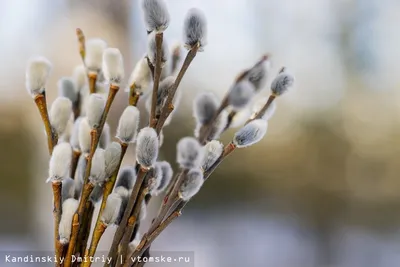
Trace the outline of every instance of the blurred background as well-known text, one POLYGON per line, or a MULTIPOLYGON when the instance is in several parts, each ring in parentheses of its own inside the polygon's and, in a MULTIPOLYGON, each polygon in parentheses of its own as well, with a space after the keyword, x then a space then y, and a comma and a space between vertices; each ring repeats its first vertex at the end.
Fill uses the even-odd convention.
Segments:
MULTIPOLYGON (((262 142, 250 148, 238 150, 225 161, 186 208, 184 214, 165 231, 152 248, 159 251, 194 251, 196 267, 232 266, 317 267, 395 267, 400 260, 400 138, 400 80, 398 60, 400 56, 400 39, 397 26, 400 22, 400 1, 392 0, 166 0, 171 16, 171 23, 165 34, 168 44, 181 41, 183 18, 190 7, 198 7, 204 11, 208 20, 208 45, 195 59, 179 88, 185 96, 171 125, 166 128, 162 157, 175 164, 175 143, 184 136, 193 135, 194 123, 191 108, 193 98, 200 90, 210 90, 222 97, 240 71, 249 67, 265 53, 272 54, 272 66, 268 85, 282 66, 288 67, 296 78, 296 86, 290 93, 278 99, 278 110, 270 122, 267 135, 262 142)), ((25 90, 25 66, 31 55, 44 55, 53 63, 53 71, 47 87, 49 103, 57 96, 57 80, 63 76, 70 76, 74 67, 81 63, 74 29, 80 26, 87 38, 96 37, 105 39, 110 46, 119 48, 124 56, 127 75, 146 50, 146 35, 138 0, 8 0, 0 2, 0 57, 3 63, 0 67, 0 174, 2 181, 0 188, 0 250, 52 250, 52 196, 50 186, 44 182, 47 177, 48 161, 46 142, 39 114, 31 98, 25 90)), ((127 94, 120 90, 108 121, 114 130, 119 116, 127 103, 127 94)), ((149 221, 158 209, 157 199, 151 202, 148 213, 149 221)), ((106 251, 114 230, 109 230, 100 247, 106 251)), ((134 150, 131 146, 124 164, 134 164, 134 150)), ((223 143, 229 142, 236 130, 231 129, 222 136, 223 143)))

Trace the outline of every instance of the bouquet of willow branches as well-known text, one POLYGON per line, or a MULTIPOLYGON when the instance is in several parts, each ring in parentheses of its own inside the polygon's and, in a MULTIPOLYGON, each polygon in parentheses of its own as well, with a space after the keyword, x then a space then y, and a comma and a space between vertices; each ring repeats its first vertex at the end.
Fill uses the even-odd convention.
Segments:
POLYGON ((194 99, 193 112, 197 124, 193 137, 184 137, 177 144, 177 162, 180 168, 174 176, 169 162, 157 160, 163 141, 162 131, 170 122, 180 98, 178 88, 185 73, 198 52, 203 51, 206 41, 207 26, 205 17, 199 9, 190 9, 184 21, 183 44, 188 51, 184 60, 180 63, 180 47, 174 47, 171 54, 162 36, 169 24, 170 18, 164 0, 142 0, 142 6, 144 19, 148 35, 148 52, 137 63, 128 82, 128 105, 121 115, 116 133, 116 141, 110 142, 110 128, 106 121, 111 106, 124 78, 123 58, 117 48, 108 48, 102 39, 86 40, 82 31, 77 29, 79 51, 84 65, 76 68, 71 78, 61 78, 58 83, 59 95, 47 110, 45 87, 52 65, 44 58, 32 58, 27 66, 26 85, 38 108, 45 127, 50 155, 48 182, 52 184, 53 193, 54 237, 57 266, 91 266, 90 259, 77 264, 71 259, 79 257, 89 259, 95 255, 98 244, 108 226, 117 226, 105 266, 140 266, 141 263, 130 260, 140 256, 149 257, 151 244, 164 229, 176 218, 181 215, 181 211, 223 160, 236 149, 250 146, 261 140, 267 131, 267 122, 275 110, 275 99, 287 91, 295 80, 283 67, 272 83, 270 98, 260 98, 259 93, 264 88, 269 68, 269 58, 264 56, 250 68, 239 74, 221 102, 211 92, 202 92, 194 99), (152 197, 161 194, 166 195, 148 230, 139 229, 141 221, 146 213, 146 207, 152 197), (147 126, 139 130, 139 111, 136 105, 142 98, 150 115, 147 126), (235 134, 231 143, 225 146, 217 139, 227 128, 242 126, 235 134), (129 145, 136 147, 136 162, 121 168, 121 163, 129 145), (94 214, 94 207, 98 202, 100 206, 98 214, 94 214), (94 229, 91 229, 92 220, 96 221, 94 229))

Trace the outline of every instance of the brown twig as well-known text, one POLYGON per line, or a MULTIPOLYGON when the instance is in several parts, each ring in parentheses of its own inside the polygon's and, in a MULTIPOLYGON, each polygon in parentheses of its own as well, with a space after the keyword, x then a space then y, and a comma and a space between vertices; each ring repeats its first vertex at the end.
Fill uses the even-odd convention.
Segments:
MULTIPOLYGON (((129 258, 134 259, 142 254, 151 244, 159 235, 162 231, 164 231, 169 224, 175 219, 181 215, 181 211, 175 211, 158 226, 154 231, 149 234, 144 236, 142 240, 138 246, 129 258)), ((124 263, 124 267, 129 267, 130 262, 127 260, 125 264, 124 263)))
POLYGON ((96 93, 96 84, 98 73, 96 72, 89 72, 88 75, 89 84, 89 88, 90 94, 95 93, 96 93))
POLYGON ((188 68, 195 57, 199 48, 199 42, 198 44, 191 48, 187 54, 183 64, 176 78, 174 83, 169 89, 168 97, 167 98, 161 112, 160 117, 158 120, 156 128, 157 133, 159 134, 166 120, 174 108, 172 102, 176 92, 181 81, 188 68))
MULTIPOLYGON (((115 233, 113 241, 109 252, 108 257, 112 259, 116 259, 117 249, 120 242, 122 238, 129 218, 131 214, 137 199, 141 187, 145 177, 148 171, 148 169, 140 167, 135 184, 132 190, 132 192, 127 204, 125 211, 118 228, 117 229, 115 233)), ((104 266, 108 266, 106 263, 104 266)))
POLYGON ((187 169, 182 169, 176 176, 175 182, 174 183, 170 191, 168 192, 167 193, 161 206, 159 212, 157 216, 152 223, 149 229, 149 233, 155 230, 161 223, 164 219, 170 209, 179 198, 178 194, 180 186, 183 180, 187 174, 189 170, 187 169))
MULTIPOLYGON (((103 114, 98 129, 92 129, 91 134, 91 149, 87 159, 87 163, 85 171, 84 184, 81 197, 78 208, 78 212, 77 212, 80 223, 82 223, 83 215, 86 209, 85 203, 88 201, 90 194, 94 188, 93 184, 89 182, 89 178, 91 170, 92 162, 93 157, 99 141, 107 116, 116 94, 120 88, 114 85, 110 85, 109 93, 103 114)), ((76 243, 70 242, 68 249, 68 252, 74 252, 74 248, 70 249, 71 246, 75 247, 76 243)), ((69 255, 66 256, 70 256, 73 254, 69 255)))
POLYGON ((87 200, 85 210, 86 211, 83 215, 83 217, 78 234, 77 244, 75 249, 77 255, 79 252, 79 256, 81 256, 85 254, 86 247, 89 236, 91 229, 92 219, 94 210, 94 206, 92 202, 87 200))
POLYGON ((53 206, 54 228, 54 234, 55 250, 57 259, 58 259, 62 256, 63 246, 60 242, 59 239, 59 226, 61 218, 61 214, 62 202, 61 198, 62 184, 61 182, 52 182, 53 198, 53 206))
POLYGON ((83 62, 84 62, 86 50, 85 47, 85 37, 83 31, 79 28, 76 29, 76 34, 78 39, 79 49, 79 53, 81 57, 83 62))
MULTIPOLYGON (((114 187, 118 173, 124 156, 127 150, 129 144, 121 143, 121 155, 119 163, 117 168, 112 175, 109 180, 105 183, 103 191, 103 196, 102 201, 96 222, 95 228, 94 229, 94 233, 97 233, 97 235, 93 234, 90 245, 89 249, 90 250, 85 252, 85 256, 94 256, 95 253, 97 249, 98 244, 102 235, 103 234, 99 232, 106 230, 102 230, 103 226, 104 228, 104 224, 101 220, 101 217, 106 205, 108 197, 111 193, 114 187)), ((92 263, 87 263, 89 264, 83 266, 90 266, 91 264, 92 263)))
POLYGON ((140 98, 141 94, 137 89, 135 83, 134 83, 130 86, 129 99, 129 105, 132 106, 137 106, 137 104, 140 98))
POLYGON ((56 133, 52 130, 52 127, 50 123, 47 106, 45 93, 41 94, 39 94, 34 97, 34 100, 41 116, 45 129, 47 137, 48 147, 49 153, 51 156, 54 147, 57 143, 58 138, 56 133))
MULTIPOLYGON (((133 233, 135 224, 137 223, 142 203, 148 193, 148 187, 145 187, 141 192, 137 200, 133 211, 131 216, 130 216, 128 220, 128 224, 123 237, 120 244, 120 252, 119 254, 122 260, 127 258, 127 256, 129 242, 133 233)), ((117 265, 117 267, 120 267, 126 261, 124 260, 125 261, 120 261, 117 265)))
POLYGON ((268 99, 266 103, 261 109, 262 110, 258 111, 254 117, 246 121, 246 125, 247 124, 252 121, 258 119, 262 118, 262 117, 270 106, 275 99, 277 95, 271 94, 268 99))
POLYGON ((216 121, 217 121, 218 117, 227 106, 228 108, 228 94, 226 94, 220 105, 215 113, 213 117, 208 124, 202 125, 200 129, 200 134, 198 139, 201 144, 204 145, 208 139, 211 132, 216 121))
MULTIPOLYGON (((92 257, 95 255, 97 247, 101 238, 105 231, 107 227, 101 220, 100 220, 96 222, 96 225, 94 230, 93 235, 91 242, 91 244, 89 249, 90 250, 85 252, 85 256, 92 257)), ((89 261, 83 263, 82 267, 87 267, 91 266, 91 262, 89 261)))
POLYGON ((81 151, 75 150, 73 150, 71 163, 70 170, 70 176, 73 180, 75 178, 75 174, 79 159, 80 155, 81 155, 81 151))
MULTIPOLYGON (((72 225, 71 235, 70 244, 72 243, 76 243, 76 240, 79 228, 79 219, 78 214, 74 214, 72 225)), ((64 267, 70 267, 72 262, 72 258, 73 252, 75 247, 70 245, 69 244, 68 248, 64 263, 64 267)))
POLYGON ((163 36, 163 32, 159 32, 161 33, 156 33, 155 37, 156 45, 156 63, 154 71, 153 91, 152 92, 152 101, 150 115, 149 125, 154 128, 155 127, 157 123, 156 116, 157 94, 162 70, 162 48, 163 36))

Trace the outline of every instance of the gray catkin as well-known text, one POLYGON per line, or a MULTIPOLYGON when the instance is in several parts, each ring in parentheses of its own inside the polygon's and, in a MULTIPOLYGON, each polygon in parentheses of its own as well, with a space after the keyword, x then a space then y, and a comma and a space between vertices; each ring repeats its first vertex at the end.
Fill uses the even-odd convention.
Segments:
POLYGON ((105 123, 103 127, 103 128, 99 141, 99 147, 103 149, 105 149, 109 144, 111 139, 110 128, 109 124, 107 123, 105 123))
POLYGON ((72 111, 72 104, 70 100, 68 98, 64 97, 57 97, 54 102, 53 102, 49 113, 49 117, 51 125, 55 132, 60 136, 66 131, 68 123, 71 117, 72 111))
POLYGON ((198 95, 194 100, 193 107, 193 115, 197 122, 198 123, 203 125, 206 124, 210 123, 214 116, 218 108, 219 104, 217 97, 212 93, 208 92, 203 92, 198 95))
POLYGON ((204 171, 208 170, 217 160, 221 155, 223 151, 224 148, 222 143, 216 140, 212 140, 205 145, 205 152, 201 166, 203 170, 204 171))
POLYGON ((197 167, 199 167, 201 163, 203 155, 204 155, 204 149, 196 139, 192 137, 183 137, 177 144, 177 161, 183 169, 184 168, 189 169, 197 167))
POLYGON ((142 0, 142 6, 143 16, 146 28, 148 32, 157 31, 164 31, 168 27, 170 20, 170 16, 166 4, 164 0, 142 0))
POLYGON ((160 161, 159 164, 161 168, 162 175, 158 186, 155 192, 154 193, 155 195, 159 195, 160 193, 166 189, 169 184, 171 180, 173 175, 173 171, 171 165, 166 161, 160 161))
POLYGON ((106 179, 107 179, 112 176, 112 175, 117 169, 120 161, 122 149, 120 144, 117 142, 113 142, 109 144, 105 150, 104 159, 105 157, 105 173, 106 179))
POLYGON ((255 90, 254 85, 247 80, 243 80, 239 82, 234 84, 230 89, 229 93, 228 94, 228 100, 229 104, 233 109, 233 110, 237 111, 245 107, 251 101, 255 94, 255 90))
POLYGON ((136 107, 132 106, 127 106, 121 115, 120 119, 118 124, 116 137, 122 142, 126 144, 135 142, 139 125, 139 121, 140 115, 139 111, 136 107))
POLYGON ((203 178, 203 174, 201 170, 197 168, 193 169, 192 168, 184 178, 182 183, 180 187, 180 196, 184 201, 188 201, 191 198, 196 194, 197 194, 201 187, 204 181, 203 178))
POLYGON ((50 74, 52 67, 51 63, 47 59, 43 57, 34 57, 29 60, 26 70, 26 87, 28 92, 33 96, 43 93, 45 90, 45 86, 50 74))
POLYGON ((204 13, 200 10, 196 8, 191 8, 188 12, 185 18, 184 23, 184 30, 183 39, 186 47, 190 49, 199 43, 199 50, 202 51, 204 47, 207 43, 207 22, 204 13))
POLYGON ((275 79, 273 81, 271 85, 271 90, 273 94, 277 95, 281 95, 286 92, 287 92, 289 88, 293 86, 295 80, 294 78, 291 74, 287 72, 286 68, 282 68, 282 69, 275 79))
POLYGON ((136 172, 135 167, 129 166, 124 166, 124 167, 120 169, 117 180, 115 186, 116 187, 123 187, 127 189, 127 190, 131 190, 136 180, 136 172))
POLYGON ((261 119, 257 119, 250 122, 236 132, 234 136, 233 142, 238 148, 247 147, 252 145, 260 141, 265 135, 267 130, 267 126, 268 124, 266 120, 261 119))
POLYGON ((75 184, 73 179, 69 177, 67 177, 63 179, 62 184, 62 191, 61 195, 62 199, 62 204, 66 199, 70 198, 73 198, 75 194, 75 184))
POLYGON ((137 140, 136 153, 137 161, 142 167, 149 168, 154 164, 157 158, 159 149, 159 142, 157 134, 154 129, 149 127, 145 127, 139 132, 137 140))
POLYGON ((92 129, 99 127, 100 123, 102 117, 106 102, 105 98, 100 94, 91 94, 88 99, 86 113, 88 121, 89 124, 92 129))

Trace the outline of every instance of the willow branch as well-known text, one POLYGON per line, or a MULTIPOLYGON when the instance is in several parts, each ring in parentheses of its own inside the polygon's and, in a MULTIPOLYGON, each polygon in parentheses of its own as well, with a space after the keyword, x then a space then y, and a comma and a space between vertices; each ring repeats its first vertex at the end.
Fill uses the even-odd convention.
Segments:
POLYGON ((159 85, 162 69, 162 48, 163 36, 163 32, 159 32, 161 33, 156 33, 155 37, 156 45, 156 63, 154 71, 154 76, 151 107, 149 125, 154 128, 157 125, 156 114, 157 96, 159 85))
POLYGON ((176 78, 174 83, 169 89, 169 91, 168 96, 161 112, 160 117, 158 120, 156 128, 157 133, 159 134, 166 120, 174 108, 172 103, 173 99, 182 79, 188 68, 195 57, 199 48, 199 44, 198 44, 192 48, 187 54, 183 64, 176 78))

